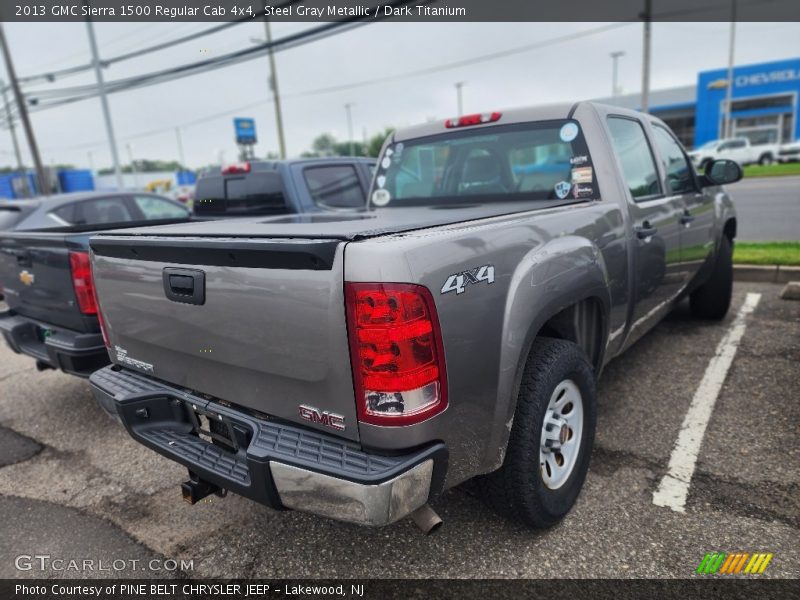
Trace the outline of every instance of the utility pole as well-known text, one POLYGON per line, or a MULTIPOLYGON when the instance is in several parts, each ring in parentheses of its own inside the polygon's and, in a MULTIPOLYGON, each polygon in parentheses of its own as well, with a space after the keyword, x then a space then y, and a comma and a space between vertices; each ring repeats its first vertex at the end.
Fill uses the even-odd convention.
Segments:
POLYGON ((344 105, 346 111, 347 117, 348 134, 349 146, 349 152, 350 156, 354 156, 354 149, 353 132, 352 121, 351 108, 354 104, 349 102, 344 105))
POLYGON ((33 195, 30 189, 28 179, 23 167, 22 160, 14 123, 6 92, 7 91, 5 82, 0 79, 0 90, 2 90, 2 97, 5 109, 7 120, 17 164, 18 174, 21 180, 25 196, 29 197, 33 195))
POLYGON ((130 143, 126 143, 126 147, 129 159, 130 164, 131 172, 133 176, 133 180, 134 188, 138 190, 138 174, 133 156, 132 147, 130 143))
POLYGON ((618 85, 618 59, 626 54, 624 51, 616 51, 609 54, 612 59, 612 97, 616 97, 621 94, 618 85))
POLYGON ((455 86, 457 93, 457 97, 458 117, 463 115, 462 89, 466 82, 455 82, 455 86))
POLYGON ((183 148, 182 139, 179 127, 176 127, 175 130, 178 149, 179 159, 180 164, 182 169, 186 169, 187 168, 185 163, 184 152, 183 148))
MULTIPOLYGON (((28 114, 27 107, 18 82, 2 24, 0 24, 0 46, 4 56, 6 69, 14 95, 14 98, 18 108, 20 117, 27 140, 30 152, 37 175, 38 189, 40 195, 49 195, 49 184, 43 168, 38 148, 28 114)), ((26 180, 25 186, 27 187, 27 175, 23 174, 23 179, 26 180)))
POLYGON ((732 108, 732 95, 734 83, 734 62, 735 42, 736 20, 736 0, 731 0, 732 4, 732 11, 730 27, 728 66, 724 123, 723 139, 731 138, 732 132, 731 130, 732 126, 731 118, 732 108))
POLYGON ((651 35, 651 10, 652 0, 645 0, 645 8, 642 15, 644 23, 643 34, 643 54, 642 77, 641 102, 641 110, 644 114, 649 112, 649 96, 650 74, 651 35))
MULTIPOLYGON (((273 94, 275 110, 275 114, 280 156, 281 159, 286 159, 286 151, 279 88, 274 55, 271 45, 268 49, 268 53, 270 68, 269 86, 273 94)), ((272 43, 271 29, 270 22, 265 15, 264 22, 266 39, 268 44, 272 43)), ((269 6, 268 1, 264 0, 264 5, 265 9, 269 6)))
MULTIPOLYGON (((87 19, 86 23, 92 57, 105 124, 118 190, 122 191, 124 187, 122 175, 120 167, 117 147, 109 108, 98 50, 92 22, 87 19)), ((84 0, 84 5, 87 5, 86 0, 84 0)))

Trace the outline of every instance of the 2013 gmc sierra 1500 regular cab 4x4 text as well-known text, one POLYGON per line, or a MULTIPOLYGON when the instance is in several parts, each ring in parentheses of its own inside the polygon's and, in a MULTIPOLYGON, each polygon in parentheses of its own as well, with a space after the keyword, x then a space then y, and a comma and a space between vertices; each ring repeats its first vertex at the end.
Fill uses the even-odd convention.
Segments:
POLYGON ((362 214, 287 217, 165 226, 100 234, 91 240, 96 287, 113 363, 90 378, 97 400, 141 443, 189 468, 190 478, 183 485, 184 498, 192 502, 212 492, 232 491, 275 507, 304 510, 357 523, 383 525, 427 509, 427 502, 447 488, 477 476, 488 503, 513 519, 538 527, 555 524, 573 505, 588 471, 596 418, 595 380, 604 366, 647 331, 687 294, 698 317, 720 319, 729 307, 732 283, 731 250, 737 226, 732 202, 719 184, 737 181, 742 171, 733 161, 716 161, 699 177, 668 127, 652 116, 591 102, 466 116, 397 131, 383 148, 370 194, 373 210, 362 214))

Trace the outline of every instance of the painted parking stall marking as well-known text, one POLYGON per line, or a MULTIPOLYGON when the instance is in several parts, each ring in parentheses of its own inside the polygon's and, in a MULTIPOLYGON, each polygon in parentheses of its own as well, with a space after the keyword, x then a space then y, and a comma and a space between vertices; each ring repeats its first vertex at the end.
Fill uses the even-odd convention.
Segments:
POLYGON ((677 512, 685 512, 685 505, 699 452, 708 423, 718 396, 734 358, 746 328, 746 317, 755 310, 761 298, 760 293, 748 293, 731 326, 717 347, 714 356, 711 360, 697 389, 681 426, 680 432, 670 458, 667 472, 653 494, 653 503, 658 506, 667 507, 677 512))

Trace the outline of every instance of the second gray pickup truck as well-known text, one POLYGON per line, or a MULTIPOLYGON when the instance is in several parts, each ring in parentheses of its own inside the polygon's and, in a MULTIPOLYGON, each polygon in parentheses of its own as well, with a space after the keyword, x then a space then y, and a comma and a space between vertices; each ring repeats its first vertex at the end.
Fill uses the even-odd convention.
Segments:
POLYGON ((470 115, 398 131, 386 142, 370 192, 372 211, 363 214, 294 216, 156 227, 102 234, 91 239, 96 286, 113 364, 90 377, 95 396, 136 440, 189 468, 182 494, 191 502, 226 489, 275 507, 304 510, 346 521, 382 526, 410 514, 432 518, 427 503, 446 489, 477 476, 488 503, 513 519, 533 526, 548 527, 566 515, 579 494, 589 465, 596 420, 595 382, 605 365, 650 329, 684 296, 699 317, 719 319, 729 310, 732 281, 731 253, 737 225, 732 202, 720 184, 738 181, 742 170, 732 161, 715 161, 699 176, 670 130, 653 116, 591 103, 470 115))

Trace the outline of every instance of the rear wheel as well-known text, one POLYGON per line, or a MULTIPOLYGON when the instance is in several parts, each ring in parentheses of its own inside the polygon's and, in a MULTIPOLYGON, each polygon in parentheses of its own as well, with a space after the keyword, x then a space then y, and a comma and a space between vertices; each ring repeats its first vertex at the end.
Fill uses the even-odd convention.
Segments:
POLYGON ((527 362, 521 383, 514 420, 504 462, 499 470, 480 479, 480 488, 485 501, 500 514, 527 525, 542 528, 554 525, 569 512, 578 497, 588 470, 596 422, 596 406, 594 372, 585 354, 576 344, 563 340, 539 338, 535 343, 527 362))
POLYGON ((690 295, 690 307, 693 314, 698 317, 706 319, 721 320, 727 313, 731 301, 733 278, 732 253, 732 243, 727 236, 723 235, 712 274, 707 281, 690 295))
POLYGON ((766 153, 761 156, 758 161, 759 165, 769 165, 773 164, 774 160, 773 156, 770 154, 766 153))

